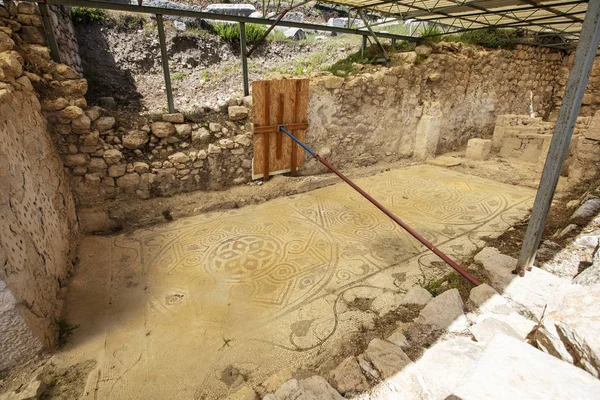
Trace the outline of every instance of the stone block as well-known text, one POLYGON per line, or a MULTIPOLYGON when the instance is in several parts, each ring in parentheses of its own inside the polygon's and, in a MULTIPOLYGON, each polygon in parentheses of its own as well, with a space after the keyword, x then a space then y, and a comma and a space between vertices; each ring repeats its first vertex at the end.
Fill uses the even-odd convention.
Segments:
POLYGON ((237 121, 242 120, 248 117, 249 109, 243 106, 230 106, 228 109, 229 118, 233 121, 237 121))
POLYGON ((431 294, 425 289, 418 285, 412 287, 405 295, 400 302, 400 304, 415 304, 419 305, 424 306, 430 302, 433 298, 431 294))
POLYGON ((464 379, 465 375, 469 373, 481 355, 484 347, 483 345, 465 337, 456 337, 449 340, 438 343, 426 351, 416 364, 418 369, 422 376, 423 383, 426 388, 429 395, 425 398, 436 399, 445 399, 452 394, 455 387, 461 383, 464 379))
POLYGON ((163 121, 167 122, 176 123, 183 123, 184 121, 184 115, 181 113, 173 113, 169 114, 163 114, 162 117, 163 121))
POLYGON ((460 384, 452 390, 450 399, 475 400, 512 399, 597 399, 600 392, 600 381, 587 373, 564 362, 548 355, 521 341, 505 335, 497 335, 488 345, 477 362, 462 377, 460 384))
POLYGON ((590 123, 587 129, 584 134, 584 136, 588 139, 600 141, 600 111, 596 111, 596 112, 592 118, 590 123))
POLYGON ((559 358, 585 370, 597 378, 600 377, 600 337, 597 330, 600 325, 600 285, 575 287, 565 298, 559 309, 548 313, 542 320, 542 327, 537 330, 535 338, 539 348, 559 358))
POLYGON ((501 125, 498 124, 498 120, 497 120, 493 135, 492 142, 492 150, 495 151, 499 151, 502 145, 503 140, 505 135, 505 127, 501 125))
POLYGON ((423 116, 419 122, 417 128, 414 155, 415 158, 422 160, 435 157, 440 136, 441 133, 440 118, 436 116, 423 116))
POLYGON ((440 329, 446 329, 450 331, 458 331, 466 328, 466 319, 463 308, 463 302, 457 289, 451 289, 446 291, 429 302, 421 311, 414 323, 434 326, 440 329))
POLYGON ((135 130, 127 133, 122 136, 122 143, 124 148, 131 149, 141 149, 145 147, 149 140, 149 136, 146 132, 139 130, 135 130))
POLYGON ((176 131, 175 127, 172 123, 168 122, 163 122, 160 121, 152 123, 151 127, 152 133, 156 136, 160 138, 165 138, 174 135, 176 131))
POLYGON ((333 381, 333 385, 341 394, 361 392, 367 390, 369 387, 368 381, 363 374, 361 369, 355 357, 353 356, 347 358, 336 368, 330 373, 331 380, 333 381))
POLYGON ((476 138, 469 140, 467 145, 466 156, 468 159, 481 160, 485 160, 488 158, 491 151, 492 144, 492 140, 480 139, 476 138))

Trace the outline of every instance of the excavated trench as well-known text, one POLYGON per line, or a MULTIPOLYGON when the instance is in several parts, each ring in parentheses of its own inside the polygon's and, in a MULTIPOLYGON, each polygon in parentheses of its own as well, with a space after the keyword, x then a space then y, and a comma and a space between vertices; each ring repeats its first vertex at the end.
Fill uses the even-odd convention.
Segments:
MULTIPOLYGON (((66 301, 66 319, 80 327, 65 352, 72 361, 92 357, 101 360, 93 385, 100 398, 124 398, 139 392, 148 398, 191 398, 200 395, 218 399, 243 383, 258 385, 280 370, 296 370, 319 358, 326 365, 327 354, 339 356, 361 350, 361 342, 345 342, 345 338, 372 330, 384 332, 403 318, 390 313, 410 287, 450 272, 437 258, 350 188, 341 184, 240 209, 199 215, 111 237, 86 237, 80 247, 80 261, 66 301)), ((482 243, 481 238, 498 236, 528 214, 535 190, 504 184, 431 165, 416 165, 356 180, 358 184, 456 260, 467 259, 482 243)))

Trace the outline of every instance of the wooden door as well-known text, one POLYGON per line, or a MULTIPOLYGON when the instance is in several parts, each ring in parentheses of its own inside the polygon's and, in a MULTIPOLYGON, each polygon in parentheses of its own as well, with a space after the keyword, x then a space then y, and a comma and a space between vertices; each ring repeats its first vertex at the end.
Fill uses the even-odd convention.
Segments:
POLYGON ((279 131, 279 125, 283 124, 287 131, 291 133, 301 141, 305 138, 307 123, 307 112, 309 79, 284 79, 257 81, 252 83, 254 133, 253 138, 254 153, 253 166, 253 180, 262 177, 267 181, 270 175, 291 172, 292 176, 296 176, 296 168, 302 165, 305 157, 304 150, 285 134, 279 131))

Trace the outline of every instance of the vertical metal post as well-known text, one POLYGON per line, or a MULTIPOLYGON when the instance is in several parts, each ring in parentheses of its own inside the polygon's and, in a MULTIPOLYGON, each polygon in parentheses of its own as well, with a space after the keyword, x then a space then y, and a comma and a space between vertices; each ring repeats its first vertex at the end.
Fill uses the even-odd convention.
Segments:
POLYGON ((361 55, 361 57, 363 57, 364 58, 367 46, 367 37, 368 36, 364 35, 362 37, 361 55))
POLYGON ((392 48, 395 48, 396 46, 396 39, 394 38, 392 38, 391 43, 392 48))
POLYGON ((49 12, 48 4, 39 2, 38 5, 42 19, 42 22, 44 27, 44 31, 50 47, 52 60, 57 63, 61 63, 59 49, 53 29, 52 21, 49 12))
POLYGON ((361 10, 358 10, 358 15, 360 16, 369 32, 373 38, 380 49, 384 57, 387 66, 389 67, 390 65, 390 59, 385 49, 375 34, 366 18, 361 10))
POLYGON ((161 56, 164 76, 166 90, 167 94, 168 108, 169 113, 174 113, 174 107, 173 98, 170 75, 166 46, 164 30, 163 22, 163 18, 161 14, 157 14, 156 16, 158 31, 161 52, 161 56))
POLYGON ((530 269, 533 264, 538 247, 540 243, 548 214, 559 178, 563 163, 567 153, 584 94, 595 58, 600 40, 600 1, 589 1, 588 7, 577 46, 573 66, 570 72, 562 102, 536 197, 515 272, 523 276, 526 269, 530 269))
POLYGON ((240 40, 241 56, 242 64, 243 84, 244 96, 249 96, 249 82, 247 61, 246 46, 246 40, 245 25, 244 21, 239 23, 240 31, 240 40))

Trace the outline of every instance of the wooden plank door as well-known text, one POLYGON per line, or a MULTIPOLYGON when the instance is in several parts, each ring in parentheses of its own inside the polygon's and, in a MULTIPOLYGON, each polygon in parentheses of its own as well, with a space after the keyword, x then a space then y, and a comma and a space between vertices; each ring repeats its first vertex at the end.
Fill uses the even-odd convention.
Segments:
POLYGON ((278 129, 279 125, 283 124, 285 128, 302 142, 306 133, 309 79, 283 79, 281 80, 272 80, 256 81, 252 83, 254 133, 253 138, 254 153, 253 166, 253 180, 262 177, 266 180, 272 175, 288 172, 295 176, 297 167, 303 165, 305 156, 304 151, 287 136, 278 129))

